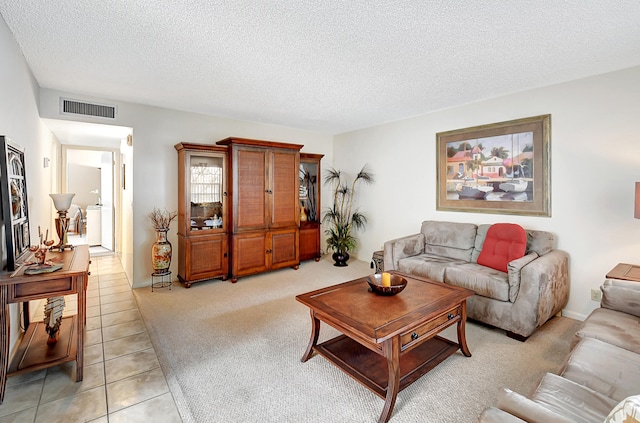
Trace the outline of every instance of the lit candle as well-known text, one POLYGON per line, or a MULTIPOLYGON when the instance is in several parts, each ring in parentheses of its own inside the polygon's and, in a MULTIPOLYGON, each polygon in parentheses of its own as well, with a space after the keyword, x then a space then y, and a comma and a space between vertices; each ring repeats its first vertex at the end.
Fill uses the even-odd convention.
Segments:
POLYGON ((391 277, 390 273, 386 272, 383 272, 382 275, 382 286, 386 287, 390 287, 391 286, 390 275, 391 277))

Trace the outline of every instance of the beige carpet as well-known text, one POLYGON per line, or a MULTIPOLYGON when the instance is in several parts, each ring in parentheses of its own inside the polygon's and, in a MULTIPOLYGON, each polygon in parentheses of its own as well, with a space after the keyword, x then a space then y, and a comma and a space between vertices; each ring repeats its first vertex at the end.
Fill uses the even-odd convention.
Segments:
MULTIPOLYGON (((195 284, 189 289, 176 285, 170 290, 136 289, 134 293, 184 422, 376 422, 385 402, 317 354, 304 364, 300 360, 309 340, 311 324, 308 309, 294 299, 298 294, 373 273, 368 263, 355 261, 345 268, 335 268, 328 258, 317 262, 304 262, 299 270, 285 269, 251 277, 240 278, 236 284, 217 280, 195 284)), ((472 357, 464 357, 459 351, 398 395, 391 422, 475 422, 483 409, 495 403, 498 388, 505 386, 525 394, 531 391, 545 372, 558 370, 568 352, 571 337, 580 323, 567 318, 556 317, 524 343, 507 338, 502 331, 471 322, 467 324, 467 338, 472 357)), ((334 336, 337 332, 323 324, 321 331, 321 340, 334 336)), ((455 340, 455 328, 449 328, 444 335, 455 340)))

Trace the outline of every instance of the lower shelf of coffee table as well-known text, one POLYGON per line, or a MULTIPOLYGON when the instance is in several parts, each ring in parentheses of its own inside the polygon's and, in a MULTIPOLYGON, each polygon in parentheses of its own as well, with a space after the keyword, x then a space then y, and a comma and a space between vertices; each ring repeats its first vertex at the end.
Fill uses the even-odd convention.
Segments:
MULTIPOLYGON (((380 397, 384 399, 387 391, 389 375, 388 363, 386 358, 353 340, 345 335, 342 335, 315 346, 314 350, 380 397)), ((417 380, 459 349, 458 344, 442 337, 436 336, 408 351, 403 352, 400 356, 400 391, 417 380)))

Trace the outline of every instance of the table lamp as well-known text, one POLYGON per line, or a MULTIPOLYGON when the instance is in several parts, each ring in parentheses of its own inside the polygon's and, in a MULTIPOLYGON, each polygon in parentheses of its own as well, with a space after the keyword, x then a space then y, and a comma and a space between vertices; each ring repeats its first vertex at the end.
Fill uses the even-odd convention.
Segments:
POLYGON ((61 252, 68 248, 73 250, 74 246, 68 243, 68 239, 67 234, 70 220, 67 216, 67 212, 70 208, 72 199, 75 195, 75 193, 67 193, 63 194, 49 194, 53 201, 59 216, 55 219, 56 232, 60 240, 58 244, 51 247, 51 250, 57 249, 61 252))

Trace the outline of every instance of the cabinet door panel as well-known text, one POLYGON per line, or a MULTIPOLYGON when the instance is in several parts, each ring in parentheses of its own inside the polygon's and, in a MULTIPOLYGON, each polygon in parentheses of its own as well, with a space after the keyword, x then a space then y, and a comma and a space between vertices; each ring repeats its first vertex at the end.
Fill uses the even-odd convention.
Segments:
POLYGON ((233 195, 237 196, 234 224, 236 230, 256 228, 260 228, 266 226, 266 203, 265 198, 266 188, 266 154, 264 150, 242 149, 237 149, 237 174, 235 183, 237 187, 236 191, 233 195))
POLYGON ((234 235, 233 240, 234 246, 233 255, 233 276, 239 276, 245 274, 255 273, 265 271, 268 267, 266 248, 266 234, 264 231, 255 233, 245 233, 234 235))
POLYGON ((299 235, 299 251, 301 261, 306 260, 320 258, 320 241, 319 234, 320 228, 318 222, 301 222, 301 225, 299 235))
POLYGON ((188 241, 188 248, 189 260, 187 261, 190 265, 188 279, 200 279, 211 278, 219 276, 225 276, 227 272, 226 236, 194 238, 188 241))
POLYGON ((298 234, 297 228, 292 230, 273 231, 271 234, 271 265, 272 269, 289 266, 299 265, 298 234))
POLYGON ((271 227, 278 227, 298 225, 299 219, 299 206, 298 202, 299 180, 299 159, 296 152, 280 151, 277 150, 272 153, 272 198, 271 221, 271 227))

